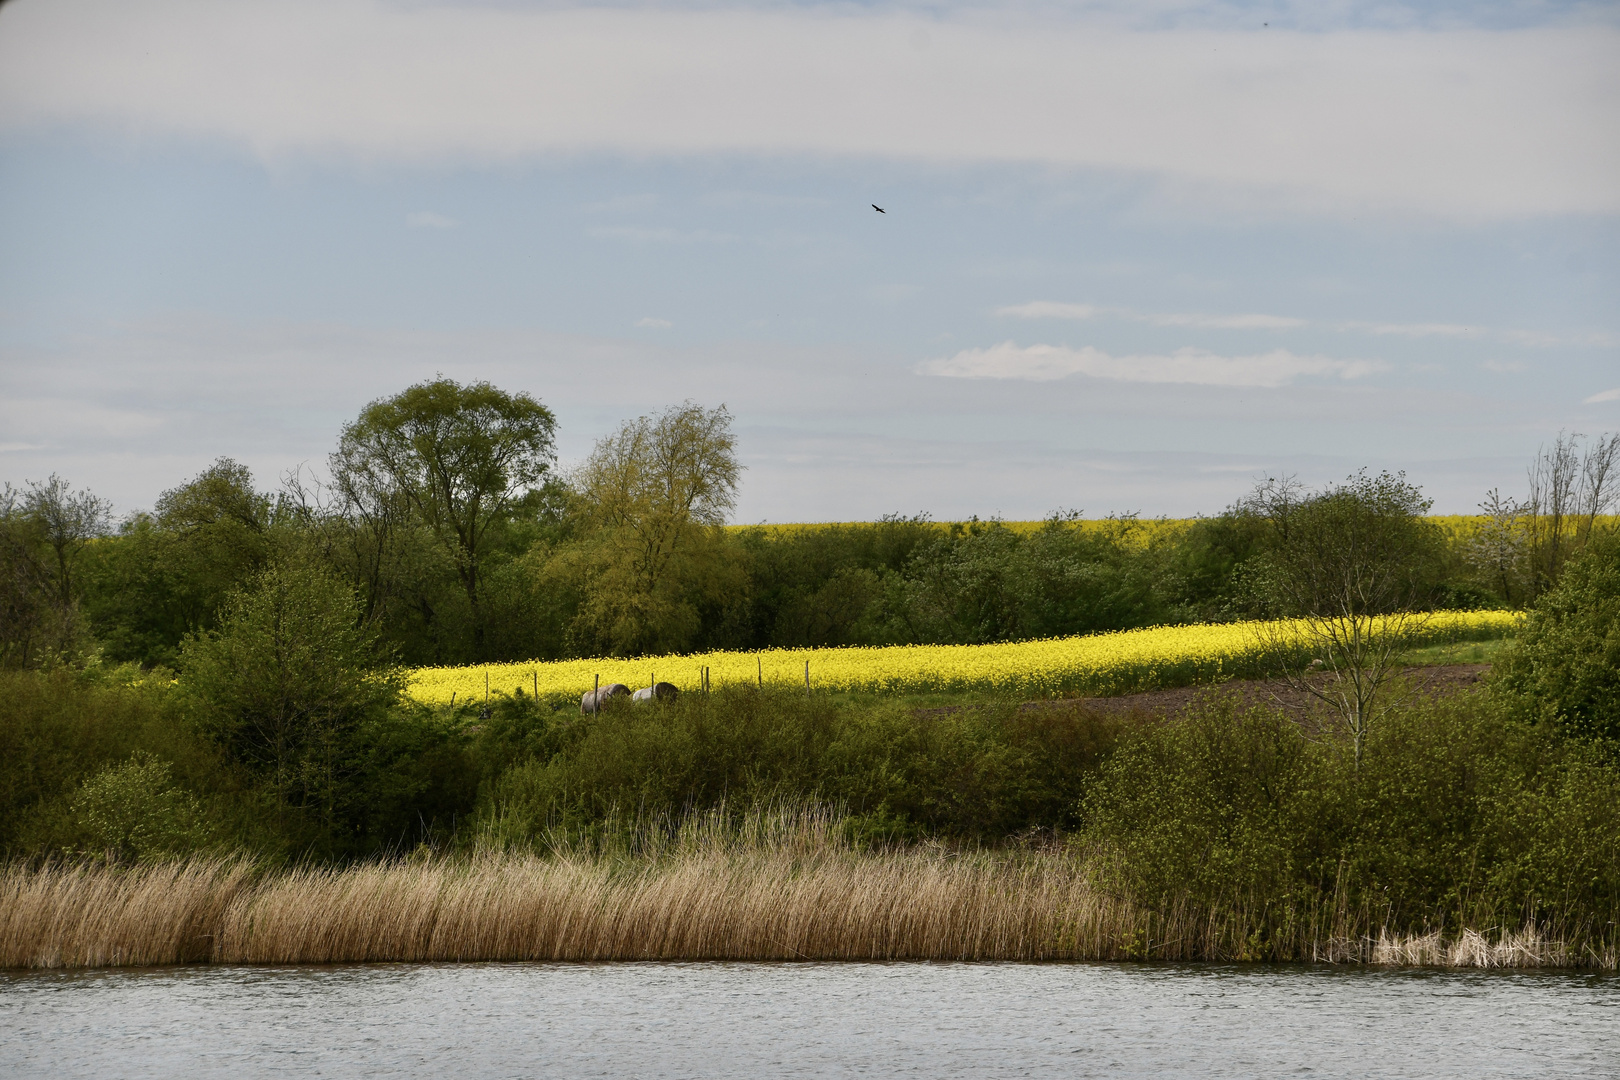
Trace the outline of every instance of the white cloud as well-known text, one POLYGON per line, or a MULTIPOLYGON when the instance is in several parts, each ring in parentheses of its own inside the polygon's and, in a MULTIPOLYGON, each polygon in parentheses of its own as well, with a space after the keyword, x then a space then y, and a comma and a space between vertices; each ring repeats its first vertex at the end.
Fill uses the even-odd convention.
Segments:
POLYGON ((1000 307, 995 310, 995 315, 1028 318, 1051 318, 1085 320, 1109 313, 1116 309, 1102 308, 1088 304, 1036 301, 1023 304, 1000 307))
POLYGON ((1146 321, 1164 325, 1233 329, 1287 329, 1306 325, 1306 320, 1289 317, 1255 313, 1224 316, 1215 316, 1189 313, 1146 316, 1146 321))
POLYGON ((1050 381, 1078 374, 1123 382, 1255 387, 1280 387, 1302 376, 1357 378, 1388 367, 1381 362, 1366 360, 1337 360, 1321 356, 1301 356, 1283 349, 1249 356, 1222 356, 1201 349, 1184 348, 1167 355, 1141 355, 1113 356, 1089 346, 1078 349, 1048 345, 1020 346, 1010 341, 989 348, 964 350, 951 357, 925 361, 916 368, 920 374, 957 378, 1002 379, 1050 381))
POLYGON ((666 319, 651 317, 644 317, 637 320, 634 324, 638 328, 664 329, 672 327, 673 323, 666 319))
POLYGON ((1615 401, 1620 401, 1620 387, 1597 393, 1583 400, 1583 404, 1594 404, 1615 401))
POLYGON ((1480 328, 1446 323, 1415 323, 1407 324, 1352 321, 1338 324, 1337 329, 1366 333, 1377 336, 1400 336, 1417 338, 1436 337, 1445 337, 1471 339, 1485 336, 1488 332, 1480 328))
MULTIPOLYGON (((1228 315, 1189 313, 1143 312, 1127 308, 1063 302, 1037 301, 995 308, 995 315, 1035 319, 1049 318, 1079 320, 1110 318, 1157 325, 1223 329, 1294 329, 1313 325, 1304 318, 1256 313, 1228 315)), ((1365 321, 1343 321, 1322 325, 1339 332, 1418 338, 1442 337, 1463 340, 1490 340, 1531 347, 1545 348, 1566 345, 1606 347, 1620 343, 1620 336, 1599 331, 1559 335, 1517 329, 1481 327, 1449 323, 1400 323, 1365 321)), ((1509 369, 1491 366, 1497 361, 1486 361, 1487 368, 1496 372, 1509 369)))
POLYGON ((1052 318, 1086 320, 1101 317, 1110 317, 1159 325, 1230 329, 1289 329, 1307 325, 1306 319, 1255 313, 1231 315, 1212 315, 1200 313, 1162 313, 1140 312, 1125 308, 1096 306, 1088 304, 1037 301, 1018 305, 1005 306, 997 309, 994 314, 1027 318, 1052 318))
POLYGON ((1268 204, 1340 209, 1382 207, 1467 218, 1620 211, 1620 30, 1602 25, 1514 30, 1130 30, 1055 14, 968 12, 940 18, 889 10, 558 9, 545 5, 388 4, 378 0, 285 0, 271 5, 192 0, 12 0, 0 14, 0 127, 91 123, 134 134, 177 134, 239 141, 265 156, 326 152, 368 160, 502 159, 596 151, 642 155, 721 153, 864 156, 943 162, 1025 161, 1161 176, 1179 191, 1264 192, 1268 204), (915 49, 917 30, 927 30, 929 48, 915 49))
POLYGON ((729 243, 739 238, 734 234, 704 230, 679 230, 668 227, 655 227, 616 226, 590 229, 588 235, 601 239, 614 239, 640 243, 729 243))
POLYGON ((406 218, 407 225, 413 228, 448 229, 453 227, 458 223, 455 219, 436 213, 428 211, 419 211, 408 214, 406 218))

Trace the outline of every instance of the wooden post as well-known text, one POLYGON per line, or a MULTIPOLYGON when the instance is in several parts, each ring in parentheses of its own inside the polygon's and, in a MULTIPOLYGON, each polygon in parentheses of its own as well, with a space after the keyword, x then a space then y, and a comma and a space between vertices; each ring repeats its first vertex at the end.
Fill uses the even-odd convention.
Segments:
POLYGON ((763 688, 762 663, 762 659, 757 656, 758 678, 759 689, 762 690, 763 688))
POLYGON ((534 699, 538 700, 538 683, 537 668, 532 672, 533 680, 534 699))
POLYGON ((489 685, 489 675, 488 670, 486 667, 485 676, 486 686, 485 703, 486 707, 488 703, 490 690, 489 685))
POLYGON ((811 687, 810 679, 809 661, 805 660, 805 682, 807 697, 810 693, 811 687))
POLYGON ((599 673, 594 676, 594 680, 591 712, 594 714, 599 711, 599 702, 600 678, 599 673))

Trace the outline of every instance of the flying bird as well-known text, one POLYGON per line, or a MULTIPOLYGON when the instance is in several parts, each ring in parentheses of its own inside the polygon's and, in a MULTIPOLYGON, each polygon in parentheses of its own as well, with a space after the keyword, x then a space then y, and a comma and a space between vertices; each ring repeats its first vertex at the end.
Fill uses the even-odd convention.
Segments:
POLYGON ((883 208, 879 207, 875 204, 871 204, 873 209, 880 213, 887 213, 883 208))

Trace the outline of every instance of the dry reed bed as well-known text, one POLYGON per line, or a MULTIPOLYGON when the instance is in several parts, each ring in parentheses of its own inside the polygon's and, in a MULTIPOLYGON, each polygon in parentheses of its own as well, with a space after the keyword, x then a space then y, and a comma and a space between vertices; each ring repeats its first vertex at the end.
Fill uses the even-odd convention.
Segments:
MULTIPOLYGON (((144 966, 192 962, 251 963, 526 960, 895 960, 1243 959, 1242 926, 1208 913, 1153 914, 1091 887, 1077 863, 1057 855, 956 856, 927 851, 880 853, 715 848, 653 858, 490 856, 474 859, 256 873, 242 861, 198 860, 121 869, 90 865, 13 866, 0 872, 0 967, 144 966)), ((1344 961, 1453 966, 1541 966, 1602 962, 1602 957, 1577 958, 1532 930, 1504 933, 1494 942, 1471 930, 1452 942, 1438 935, 1349 937, 1324 926, 1320 934, 1308 929, 1295 955, 1344 961)))

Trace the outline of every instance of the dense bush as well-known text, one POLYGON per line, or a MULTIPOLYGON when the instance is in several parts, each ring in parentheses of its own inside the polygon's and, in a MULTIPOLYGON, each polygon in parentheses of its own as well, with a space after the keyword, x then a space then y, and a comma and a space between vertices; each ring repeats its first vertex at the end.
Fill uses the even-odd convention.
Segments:
POLYGON ((1491 699, 1477 694, 1395 711, 1374 731, 1359 769, 1351 767, 1346 747, 1334 737, 1316 738, 1270 709, 1242 710, 1216 695, 1178 720, 1143 727, 1127 736, 1085 797, 1084 843, 1104 856, 1118 885, 1138 898, 1167 908, 1179 904, 1242 914, 1260 946, 1288 940, 1312 919, 1325 932, 1332 911, 1358 913, 1361 924, 1408 929, 1520 924, 1529 918, 1601 934, 1620 911, 1620 772, 1602 752, 1548 728, 1525 725, 1491 699))
POLYGON ((492 747, 522 739, 535 754, 503 771, 488 785, 480 811, 481 826, 504 841, 526 843, 552 829, 596 826, 611 819, 677 818, 727 804, 739 811, 764 803, 823 801, 847 810, 857 831, 876 836, 942 835, 994 841, 1025 829, 1071 825, 1084 781, 1115 738, 1118 723, 1073 706, 1028 710, 1009 705, 920 711, 901 706, 853 706, 816 695, 727 688, 655 708, 619 705, 594 716, 574 718, 533 712, 527 721, 496 718, 500 733, 484 735, 484 761, 515 758, 492 747))
POLYGON ((1555 587, 1538 599, 1530 612, 1516 648, 1508 652, 1496 673, 1497 684, 1535 717, 1589 738, 1620 739, 1620 536, 1610 536, 1593 545, 1569 566, 1555 587))
POLYGON ((86 671, 0 672, 0 838, 0 852, 12 856, 66 849, 94 849, 103 839, 94 821, 84 820, 94 804, 78 803, 85 784, 100 774, 138 759, 159 764, 165 771, 166 784, 199 798, 206 817, 239 843, 263 850, 277 849, 277 842, 256 825, 264 805, 255 798, 243 776, 231 767, 215 747, 181 719, 167 672, 143 677, 131 668, 92 668, 86 671))
POLYGON ((331 815, 325 802, 308 806, 253 767, 240 762, 197 721, 183 687, 172 685, 168 672, 145 677, 131 668, 0 673, 0 857, 22 857, 69 851, 140 856, 210 847, 250 851, 267 859, 356 856, 408 848, 427 838, 446 837, 474 808, 479 775, 463 735, 444 716, 406 705, 367 718, 350 737, 331 815))

